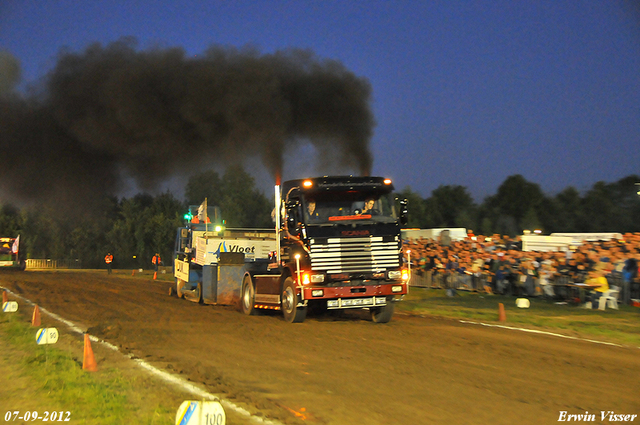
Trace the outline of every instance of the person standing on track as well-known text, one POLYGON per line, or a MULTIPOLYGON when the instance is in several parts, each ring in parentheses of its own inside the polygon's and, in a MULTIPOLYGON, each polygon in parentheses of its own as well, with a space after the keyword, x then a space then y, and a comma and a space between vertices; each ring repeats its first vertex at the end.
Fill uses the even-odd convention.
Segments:
POLYGON ((154 266, 154 271, 157 272, 158 270, 158 268, 162 261, 160 256, 157 252, 152 258, 152 263, 154 266))
POLYGON ((109 274, 111 274, 112 270, 113 255, 109 252, 105 257, 105 261, 107 268, 108 275, 109 274))

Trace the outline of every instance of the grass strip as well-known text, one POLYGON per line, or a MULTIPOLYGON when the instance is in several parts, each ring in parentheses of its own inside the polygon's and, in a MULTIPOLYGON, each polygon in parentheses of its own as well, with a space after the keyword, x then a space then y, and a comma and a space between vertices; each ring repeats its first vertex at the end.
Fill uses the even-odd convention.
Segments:
POLYGON ((136 388, 137 380, 125 377, 119 369, 105 367, 96 372, 90 373, 83 370, 81 360, 75 359, 71 353, 58 349, 53 345, 45 346, 35 344, 35 330, 17 315, 3 314, 0 318, 0 341, 10 349, 12 354, 11 358, 0 358, 0 362, 5 368, 10 367, 22 378, 28 381, 28 389, 12 402, 13 406, 7 406, 0 412, 3 416, 8 411, 18 410, 23 415, 26 409, 20 407, 21 400, 30 399, 29 406, 37 406, 41 417, 45 411, 70 412, 70 424, 173 424, 175 412, 157 405, 155 407, 143 406, 148 400, 141 400, 139 396, 140 388, 136 388))
POLYGON ((498 323, 498 303, 504 303, 508 325, 549 331, 567 335, 618 343, 629 346, 640 347, 640 308, 619 304, 619 310, 607 309, 603 311, 585 309, 575 305, 561 304, 539 298, 530 298, 530 308, 523 309, 516 306, 514 297, 495 295, 466 291, 457 291, 456 296, 447 296, 444 289, 412 288, 402 303, 397 304, 398 310, 411 314, 435 316, 465 320, 494 323, 498 323))

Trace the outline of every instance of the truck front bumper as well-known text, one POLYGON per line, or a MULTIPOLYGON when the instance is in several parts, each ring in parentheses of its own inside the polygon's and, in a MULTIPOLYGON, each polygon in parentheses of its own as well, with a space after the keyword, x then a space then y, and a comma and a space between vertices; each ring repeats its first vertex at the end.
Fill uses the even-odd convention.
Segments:
POLYGON ((301 288, 301 298, 304 300, 326 300, 328 309, 355 308, 372 307, 386 305, 388 297, 405 295, 407 292, 407 285, 403 282, 395 282, 378 285, 354 286, 328 287, 309 287, 305 286, 301 288))
POLYGON ((375 297, 357 298, 346 298, 330 299, 326 301, 327 305, 327 309, 335 309, 358 308, 366 308, 386 305, 388 302, 386 296, 373 296, 375 297))

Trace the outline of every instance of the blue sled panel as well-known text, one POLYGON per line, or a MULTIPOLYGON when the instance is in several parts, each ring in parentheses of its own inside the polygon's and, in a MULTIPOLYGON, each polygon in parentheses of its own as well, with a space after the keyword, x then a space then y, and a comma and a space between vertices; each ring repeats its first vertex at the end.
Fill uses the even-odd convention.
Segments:
POLYGON ((218 265, 217 303, 225 305, 235 305, 239 304, 241 293, 241 289, 242 281, 245 270, 244 265, 218 265))
POLYGON ((210 304, 233 305, 238 305, 240 301, 242 280, 246 269, 244 261, 244 254, 240 253, 221 253, 218 264, 203 267, 203 298, 205 303, 210 304))

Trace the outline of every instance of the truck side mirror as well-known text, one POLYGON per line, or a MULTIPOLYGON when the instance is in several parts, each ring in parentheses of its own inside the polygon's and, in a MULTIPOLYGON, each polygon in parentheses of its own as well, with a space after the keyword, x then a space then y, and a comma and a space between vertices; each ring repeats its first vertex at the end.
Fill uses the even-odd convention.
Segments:
POLYGON ((287 201, 286 205, 287 217, 287 225, 289 232, 293 234, 297 234, 300 232, 300 228, 299 224, 301 219, 298 217, 298 213, 300 204, 299 200, 290 200, 292 201, 287 201))
POLYGON ((288 224, 287 226, 290 234, 294 235, 298 235, 301 231, 300 222, 297 218, 295 212, 294 214, 288 213, 288 224))
POLYGON ((408 204, 408 200, 406 198, 401 200, 400 201, 400 222, 402 226, 406 226, 408 222, 408 207, 407 209, 408 204))

